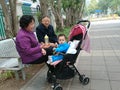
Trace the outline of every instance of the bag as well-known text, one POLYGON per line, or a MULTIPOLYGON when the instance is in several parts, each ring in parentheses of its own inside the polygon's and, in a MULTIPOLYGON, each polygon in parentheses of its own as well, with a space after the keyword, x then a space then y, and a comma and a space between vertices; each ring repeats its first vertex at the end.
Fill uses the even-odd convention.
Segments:
POLYGON ((74 77, 75 73, 75 71, 68 66, 67 66, 63 68, 61 72, 56 72, 56 78, 59 79, 69 79, 73 77, 74 77))

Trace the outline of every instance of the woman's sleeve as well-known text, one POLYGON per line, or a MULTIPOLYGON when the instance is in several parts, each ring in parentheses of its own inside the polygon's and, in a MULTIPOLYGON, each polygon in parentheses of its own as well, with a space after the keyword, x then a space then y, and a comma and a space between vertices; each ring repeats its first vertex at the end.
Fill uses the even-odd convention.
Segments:
POLYGON ((31 43, 29 38, 25 37, 24 37, 20 39, 19 42, 21 49, 22 51, 23 49, 23 51, 26 55, 30 55, 35 54, 39 52, 40 54, 41 50, 39 42, 38 45, 35 46, 37 47, 31 48, 31 43))

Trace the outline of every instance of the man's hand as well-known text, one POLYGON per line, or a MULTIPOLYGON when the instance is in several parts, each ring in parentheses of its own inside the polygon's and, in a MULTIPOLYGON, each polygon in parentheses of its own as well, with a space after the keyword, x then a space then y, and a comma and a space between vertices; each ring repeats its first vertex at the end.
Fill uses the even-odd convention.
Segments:
POLYGON ((50 46, 55 47, 57 47, 57 43, 50 43, 50 46))
POLYGON ((43 48, 49 48, 51 46, 55 48, 57 47, 57 43, 48 43, 46 44, 42 42, 40 47, 43 48))
POLYGON ((49 48, 50 46, 49 42, 48 44, 46 44, 42 42, 39 44, 41 44, 40 48, 49 48))

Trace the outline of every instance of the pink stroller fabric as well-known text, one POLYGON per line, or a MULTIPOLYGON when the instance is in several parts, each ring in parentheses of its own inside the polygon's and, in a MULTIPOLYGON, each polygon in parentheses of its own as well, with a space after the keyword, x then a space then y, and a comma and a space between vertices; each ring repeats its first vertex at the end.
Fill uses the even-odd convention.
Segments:
POLYGON ((78 24, 74 26, 73 27, 71 30, 68 38, 69 38, 70 41, 71 39, 71 38, 82 33, 83 35, 82 41, 81 48, 87 52, 90 53, 90 39, 87 33, 85 38, 84 38, 86 31, 86 27, 80 24, 78 24))

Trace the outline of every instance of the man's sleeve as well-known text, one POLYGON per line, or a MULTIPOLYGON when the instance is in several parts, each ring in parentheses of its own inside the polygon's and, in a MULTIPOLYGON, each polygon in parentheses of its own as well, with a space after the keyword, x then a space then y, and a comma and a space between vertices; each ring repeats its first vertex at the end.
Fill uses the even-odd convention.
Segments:
POLYGON ((36 34, 39 42, 44 42, 44 37, 39 27, 37 27, 36 30, 36 34))

